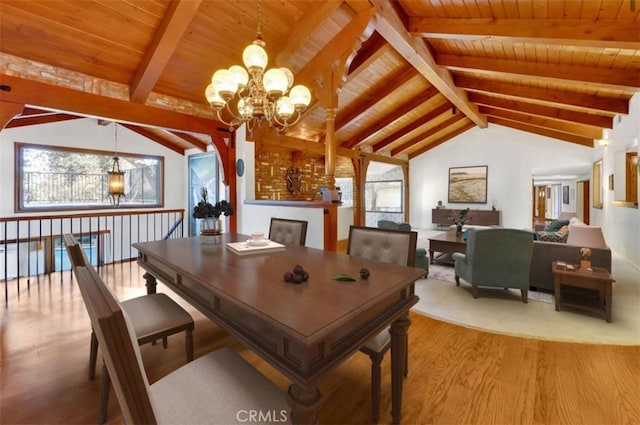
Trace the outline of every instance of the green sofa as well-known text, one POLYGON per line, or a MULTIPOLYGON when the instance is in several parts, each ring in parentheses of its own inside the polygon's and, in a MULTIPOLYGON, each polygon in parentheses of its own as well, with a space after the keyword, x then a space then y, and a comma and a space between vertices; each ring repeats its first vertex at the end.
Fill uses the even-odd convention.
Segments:
MULTIPOLYGON (((416 248, 416 254, 415 267, 421 268, 426 271, 425 278, 429 277, 428 276, 429 266, 429 260, 426 248, 416 248)), ((410 224, 405 222, 400 222, 400 223, 389 220, 378 220, 378 228, 397 230, 408 231, 412 231, 410 224)))

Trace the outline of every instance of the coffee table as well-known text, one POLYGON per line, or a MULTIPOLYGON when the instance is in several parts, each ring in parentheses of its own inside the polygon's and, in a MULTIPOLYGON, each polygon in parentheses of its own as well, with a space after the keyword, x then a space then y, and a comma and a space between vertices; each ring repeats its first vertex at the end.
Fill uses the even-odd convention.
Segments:
POLYGON ((463 239, 463 236, 456 236, 455 228, 444 233, 429 238, 429 243, 430 263, 433 264, 436 259, 434 253, 439 252, 443 254, 452 254, 456 252, 466 253, 466 240, 463 239))
POLYGON ((555 310, 559 312, 561 308, 566 306, 576 308, 601 314, 607 322, 611 322, 612 294, 612 286, 613 280, 610 274, 605 268, 593 267, 589 269, 582 269, 575 265, 568 265, 556 261, 552 263, 552 268, 554 279, 555 310))

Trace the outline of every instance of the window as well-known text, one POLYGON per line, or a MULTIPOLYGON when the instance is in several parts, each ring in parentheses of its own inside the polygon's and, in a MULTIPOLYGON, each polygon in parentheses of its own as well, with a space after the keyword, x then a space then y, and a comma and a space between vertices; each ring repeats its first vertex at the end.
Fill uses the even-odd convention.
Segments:
POLYGON ((354 198, 353 193, 353 178, 349 177, 350 178, 335 178, 335 186, 340 189, 341 195, 342 206, 349 207, 353 207, 353 202, 354 198))
POLYGON ((367 212, 395 212, 399 213, 403 212, 403 180, 391 180, 389 181, 372 181, 366 182, 365 189, 365 207, 367 212))
MULTIPOLYGON (((107 188, 107 171, 111 170, 113 159, 113 152, 40 145, 16 143, 16 179, 15 192, 17 212, 57 210, 97 209, 111 206, 107 188)), ((125 197, 120 203, 120 207, 157 207, 163 205, 163 185, 164 161, 162 157, 120 153, 120 167, 125 173, 125 197)))

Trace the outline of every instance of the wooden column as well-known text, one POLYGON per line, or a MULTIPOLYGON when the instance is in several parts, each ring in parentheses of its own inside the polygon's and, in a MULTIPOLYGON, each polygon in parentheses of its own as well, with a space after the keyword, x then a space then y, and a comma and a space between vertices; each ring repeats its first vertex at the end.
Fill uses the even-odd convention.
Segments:
POLYGON ((325 165, 326 183, 329 191, 335 190, 335 176, 336 156, 337 144, 335 134, 335 125, 336 107, 329 107, 324 110, 326 110, 326 120, 325 125, 326 129, 325 146, 325 165))
POLYGON ((404 211, 404 221, 410 223, 410 217, 409 213, 410 205, 409 199, 410 197, 408 192, 410 187, 409 180, 409 167, 408 163, 403 165, 402 164, 402 168, 404 179, 404 189, 403 187, 404 199, 403 201, 404 203, 403 207, 404 211))

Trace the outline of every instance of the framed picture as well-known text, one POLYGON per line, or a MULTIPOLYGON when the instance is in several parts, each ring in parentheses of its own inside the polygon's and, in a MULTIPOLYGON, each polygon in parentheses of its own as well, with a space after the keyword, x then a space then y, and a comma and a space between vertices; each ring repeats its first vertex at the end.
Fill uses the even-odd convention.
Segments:
POLYGON ((488 166, 473 166, 471 167, 461 167, 449 168, 448 193, 448 203, 487 203, 487 180, 488 166))
POLYGON ((565 186, 567 185, 563 186, 563 204, 569 204, 569 186, 565 186))

